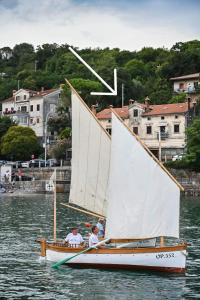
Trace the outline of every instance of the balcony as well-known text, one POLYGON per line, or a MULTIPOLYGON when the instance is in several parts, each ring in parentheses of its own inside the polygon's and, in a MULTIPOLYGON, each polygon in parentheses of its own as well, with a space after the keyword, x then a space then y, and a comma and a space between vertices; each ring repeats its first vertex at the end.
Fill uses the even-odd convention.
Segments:
POLYGON ((183 93, 192 94, 196 94, 200 93, 200 85, 196 86, 198 87, 192 87, 180 89, 181 88, 175 89, 174 88, 174 92, 177 93, 183 93))
POLYGON ((11 115, 16 114, 16 110, 6 110, 2 112, 4 116, 5 115, 11 115))
MULTIPOLYGON (((160 135, 161 140, 167 140, 165 139, 169 138, 169 133, 167 132, 161 132, 160 135)), ((159 141, 159 133, 157 133, 157 138, 159 141)))

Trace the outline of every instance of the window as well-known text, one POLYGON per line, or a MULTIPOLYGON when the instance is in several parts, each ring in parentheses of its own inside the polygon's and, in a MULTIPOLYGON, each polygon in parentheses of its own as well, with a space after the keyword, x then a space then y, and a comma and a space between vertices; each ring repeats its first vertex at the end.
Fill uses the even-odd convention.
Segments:
POLYGON ((24 95, 24 100, 26 100, 26 95, 24 95))
POLYGON ((19 124, 27 125, 28 118, 26 117, 19 117, 19 124))
POLYGON ((179 124, 175 124, 174 127, 174 133, 179 133, 180 132, 180 128, 179 124))
POLYGON ((111 128, 107 128, 106 130, 111 136, 112 132, 112 129, 111 128))
POLYGON ((30 105, 30 110, 32 113, 33 109, 33 105, 30 105))
POLYGON ((133 127, 133 131, 137 136, 138 134, 138 127, 133 127))
POLYGON ((175 115, 175 119, 178 119, 178 115, 175 115))
POLYGON ((161 120, 164 120, 166 118, 163 116, 161 116, 161 120))
POLYGON ((148 134, 152 134, 152 126, 147 126, 146 129, 146 133, 148 134))
POLYGON ((111 119, 108 119, 108 123, 111 123, 111 119))
POLYGON ((184 83, 179 83, 179 89, 182 90, 184 89, 184 83))
POLYGON ((37 123, 40 123, 40 119, 38 117, 37 119, 37 123))
POLYGON ((165 133, 165 128, 167 127, 163 126, 160 126, 160 131, 161 133, 165 133))
POLYGON ((21 106, 21 112, 27 112, 27 107, 25 106, 21 106))
POLYGON ((40 104, 37 104, 37 111, 40 111, 40 104))
POLYGON ((20 96, 16 96, 16 101, 19 101, 20 100, 20 96))
POLYGON ((133 115, 134 117, 138 117, 138 110, 136 109, 133 110, 133 115))
POLYGON ((151 117, 147 117, 147 120, 151 120, 151 117))
POLYGON ((30 118, 30 124, 33 124, 33 118, 30 118))

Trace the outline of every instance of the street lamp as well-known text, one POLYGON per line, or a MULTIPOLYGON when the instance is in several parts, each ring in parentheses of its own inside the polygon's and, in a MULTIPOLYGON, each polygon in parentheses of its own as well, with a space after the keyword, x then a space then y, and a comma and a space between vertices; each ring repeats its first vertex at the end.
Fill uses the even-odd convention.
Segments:
POLYGON ((54 113, 53 111, 49 111, 46 116, 45 122, 44 135, 45 133, 44 140, 45 155, 45 166, 46 168, 47 153, 47 125, 48 119, 51 114, 55 114, 54 113))

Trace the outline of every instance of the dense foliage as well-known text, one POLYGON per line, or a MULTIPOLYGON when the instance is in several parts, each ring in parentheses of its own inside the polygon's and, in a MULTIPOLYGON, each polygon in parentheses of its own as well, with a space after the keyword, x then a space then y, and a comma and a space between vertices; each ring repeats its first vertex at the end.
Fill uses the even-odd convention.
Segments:
POLYGON ((200 118, 194 120, 190 127, 187 128, 187 154, 186 159, 190 167, 194 170, 200 170, 200 118))
POLYGON ((35 133, 31 128, 19 126, 11 126, 6 133, 2 138, 1 143, 1 153, 6 159, 11 160, 30 160, 33 153, 37 158, 37 156, 41 151, 38 140, 35 133))
MULTIPOLYGON (((108 91, 98 81, 94 76, 68 49, 68 44, 63 45, 51 44, 45 44, 34 49, 32 45, 25 43, 17 45, 12 49, 8 47, 4 47, 0 49, 0 100, 10 97, 13 91, 19 87, 37 90, 43 87, 46 89, 56 87, 63 83, 65 78, 69 79, 78 89, 83 96, 87 95, 86 101, 90 104, 96 104, 97 100, 100 108, 110 104, 121 105, 121 86, 123 82, 125 86, 125 103, 131 98, 141 101, 147 94, 153 103, 165 103, 171 100, 172 96, 172 90, 169 78, 176 76, 198 72, 200 71, 200 41, 194 40, 184 43, 176 43, 170 50, 163 48, 154 49, 150 47, 137 51, 131 51, 121 50, 117 48, 113 49, 106 48, 104 49, 76 49, 83 59, 88 62, 107 83, 113 86, 113 68, 118 68, 118 97, 106 97, 101 98, 89 95, 89 91, 108 91)), ((173 98, 172 103, 178 100, 173 98)))
POLYGON ((0 140, 10 127, 16 125, 16 124, 10 117, 6 116, 1 116, 0 119, 0 140))

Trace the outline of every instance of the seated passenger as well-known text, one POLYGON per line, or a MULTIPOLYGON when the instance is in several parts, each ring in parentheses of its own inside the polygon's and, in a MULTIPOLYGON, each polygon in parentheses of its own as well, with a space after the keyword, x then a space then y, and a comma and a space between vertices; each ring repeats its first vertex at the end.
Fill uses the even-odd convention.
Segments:
POLYGON ((81 234, 78 233, 78 228, 74 227, 76 228, 72 228, 71 234, 70 232, 65 239, 65 243, 69 243, 67 244, 71 247, 75 247, 73 248, 79 247, 82 243, 83 245, 84 241, 81 235, 81 234))
POLYGON ((91 230, 92 232, 92 233, 89 238, 89 247, 91 247, 98 243, 99 243, 98 234, 99 230, 97 226, 93 226, 91 230))

